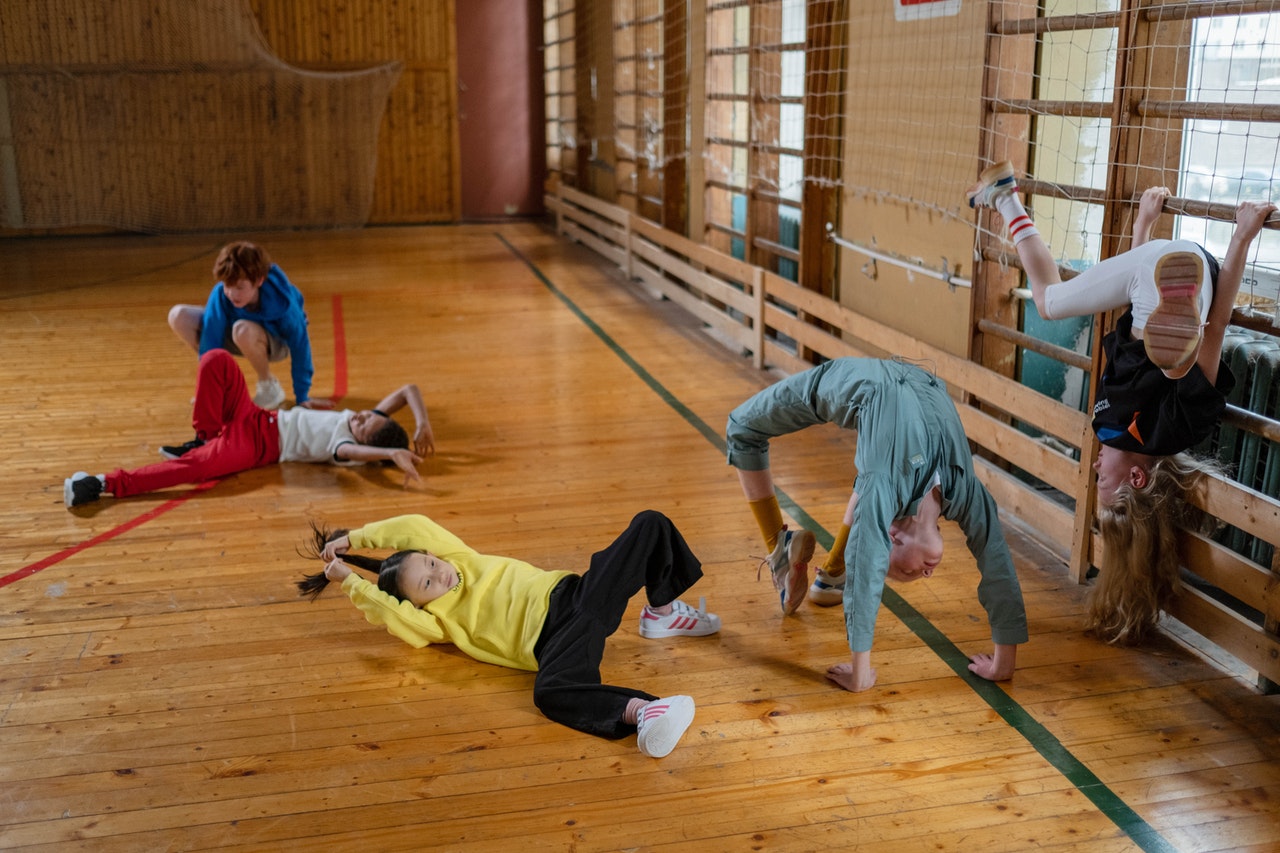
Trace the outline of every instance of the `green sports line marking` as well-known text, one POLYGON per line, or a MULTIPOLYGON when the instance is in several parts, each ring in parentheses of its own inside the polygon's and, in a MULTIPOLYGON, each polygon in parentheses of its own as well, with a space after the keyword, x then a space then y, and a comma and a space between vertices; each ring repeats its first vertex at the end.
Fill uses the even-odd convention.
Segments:
MULTIPOLYGON (((1177 853, 1177 849, 1128 806, 1054 736, 996 684, 968 672, 969 659, 950 639, 890 587, 886 585, 881 602, 934 652, 1045 759, 1060 772, 1108 818, 1147 853, 1177 853)), ((577 317, 660 398, 670 406, 723 454, 727 449, 723 438, 661 384, 588 315, 558 288, 531 260, 499 233, 494 235, 577 317)), ((824 548, 829 549, 834 540, 831 534, 779 488, 779 503, 793 518, 812 531, 824 548)))

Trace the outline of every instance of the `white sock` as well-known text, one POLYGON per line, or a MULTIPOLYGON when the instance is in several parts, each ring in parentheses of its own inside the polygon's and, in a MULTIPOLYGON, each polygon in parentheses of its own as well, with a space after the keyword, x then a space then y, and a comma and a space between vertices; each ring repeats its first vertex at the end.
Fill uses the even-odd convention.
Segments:
POLYGON ((1003 219, 1007 226, 1010 238, 1015 246, 1023 240, 1039 234, 1038 230, 1030 218, 1017 194, 1013 192, 998 193, 993 201, 997 211, 1003 219))

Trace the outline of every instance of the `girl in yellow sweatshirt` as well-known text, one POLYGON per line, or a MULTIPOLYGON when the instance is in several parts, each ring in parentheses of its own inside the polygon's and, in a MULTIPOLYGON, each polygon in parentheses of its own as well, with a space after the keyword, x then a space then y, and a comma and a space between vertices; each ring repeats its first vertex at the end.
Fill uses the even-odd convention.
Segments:
POLYGON ((702 576, 700 564, 673 523, 659 512, 648 510, 637 514, 626 531, 604 550, 593 555, 586 572, 546 571, 509 557, 480 554, 443 527, 422 515, 400 516, 347 532, 316 529, 315 554, 326 561, 326 569, 297 583, 303 595, 317 596, 330 581, 337 581, 370 623, 385 625, 388 631, 418 649, 432 643, 451 643, 477 660, 535 672, 534 703, 547 717, 575 729, 606 738, 621 738, 636 730, 640 751, 655 758, 668 755, 693 720, 693 698, 681 695, 661 699, 639 690, 602 684, 599 669, 607 637, 617 630, 632 595, 644 588, 649 602, 640 615, 640 635, 649 638, 712 635, 719 630, 720 618, 677 599, 702 576), (355 549, 401 549, 384 560, 348 553, 355 549), (378 573, 376 585, 351 571, 353 566, 378 573))

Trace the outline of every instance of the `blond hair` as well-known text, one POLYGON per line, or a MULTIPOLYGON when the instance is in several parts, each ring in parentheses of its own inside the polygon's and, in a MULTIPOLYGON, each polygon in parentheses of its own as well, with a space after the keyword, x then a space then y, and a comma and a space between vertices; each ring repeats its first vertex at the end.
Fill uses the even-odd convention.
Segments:
POLYGON ((1222 467, 1216 461, 1182 453, 1154 458, 1147 471, 1147 484, 1139 489, 1127 483, 1118 487, 1110 507, 1099 508, 1099 521, 1104 550, 1099 575, 1088 597, 1087 632, 1107 643, 1126 645, 1139 643, 1153 633, 1162 612, 1178 593, 1180 560, 1177 550, 1177 531, 1183 527, 1201 528, 1212 519, 1186 502, 1188 497, 1199 487, 1208 473, 1222 473, 1222 467))

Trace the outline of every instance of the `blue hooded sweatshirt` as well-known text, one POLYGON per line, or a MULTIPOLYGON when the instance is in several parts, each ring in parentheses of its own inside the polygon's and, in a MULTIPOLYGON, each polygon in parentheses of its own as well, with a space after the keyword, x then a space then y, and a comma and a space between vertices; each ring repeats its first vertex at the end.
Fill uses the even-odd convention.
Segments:
POLYGON ((199 354, 223 347, 234 322, 243 319, 259 324, 271 334, 283 340, 289 348, 295 401, 298 405, 308 400, 313 374, 313 366, 303 296, 277 265, 272 265, 260 289, 257 310, 236 308, 225 295, 223 282, 218 282, 211 292, 203 315, 199 354))

